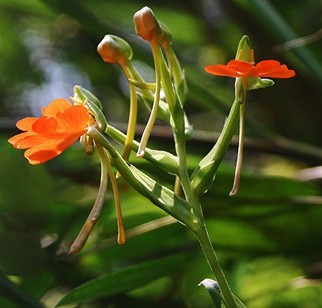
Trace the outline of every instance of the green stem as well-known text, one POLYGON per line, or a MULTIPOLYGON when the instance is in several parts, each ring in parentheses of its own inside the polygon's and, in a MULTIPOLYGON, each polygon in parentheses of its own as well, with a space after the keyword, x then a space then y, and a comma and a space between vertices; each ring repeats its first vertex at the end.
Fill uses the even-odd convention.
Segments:
POLYGON ((150 116, 147 123, 143 133, 141 139, 139 147, 137 154, 137 157, 143 157, 145 153, 145 149, 156 119, 159 106, 160 95, 161 87, 161 73, 160 69, 159 52, 158 53, 159 48, 158 44, 151 44, 152 52, 155 64, 156 84, 156 88, 154 96, 154 100, 150 116))
MULTIPOLYGON (((125 160, 128 160, 132 149, 132 145, 135 133, 136 128, 137 116, 138 103, 137 102, 136 88, 133 84, 129 82, 130 92, 130 107, 128 125, 127 133, 122 156, 125 160)), ((133 78, 132 74, 128 66, 128 61, 126 65, 122 65, 122 68, 128 80, 133 78)))
MULTIPOLYGON (((203 226, 195 232, 197 236, 209 265, 213 272, 221 289, 222 294, 224 299, 226 303, 228 308, 235 308, 236 306, 234 299, 227 281, 223 272, 219 264, 218 259, 214 250, 206 227, 204 223, 203 226)), ((199 199, 192 189, 191 183, 187 169, 186 164, 186 150, 184 138, 180 134, 181 138, 178 138, 176 143, 177 147, 177 152, 179 160, 179 173, 182 184, 182 186, 188 201, 192 207, 196 216, 198 217, 199 221, 204 222, 203 212, 199 199)))
MULTIPOLYGON (((138 82, 143 84, 147 83, 145 81, 138 72, 130 61, 128 63, 128 68, 131 73, 133 79, 138 82)), ((140 87, 140 91, 142 92, 144 96, 152 100, 153 100, 153 94, 151 90, 149 89, 145 89, 144 87, 140 87)))
POLYGON ((236 308, 237 306, 230 288, 229 285, 221 268, 216 254, 214 250, 207 230, 205 226, 203 228, 199 229, 196 233, 199 241, 209 265, 213 272, 218 283, 220 287, 221 292, 227 308, 236 308))
MULTIPOLYGON (((154 150, 146 147, 145 152, 144 159, 145 159, 153 163, 157 166, 166 171, 172 174, 178 174, 179 165, 177 157, 173 155, 168 152, 159 150, 154 150)), ((125 134, 120 131, 107 123, 107 127, 105 133, 118 142, 124 144, 126 138, 125 134)), ((139 147, 139 143, 133 139, 132 150, 137 151, 139 147)))
POLYGON ((186 151, 186 138, 185 133, 184 112, 181 103, 174 90, 169 70, 160 49, 158 50, 160 73, 161 71, 162 84, 165 95, 171 114, 171 121, 170 121, 175 141, 176 152, 178 157, 179 163, 179 175, 184 193, 187 200, 190 204, 199 217, 203 216, 198 198, 194 195, 191 184, 186 161, 187 156, 186 151))
MULTIPOLYGON (((236 306, 234 299, 226 279, 219 263, 211 242, 209 236, 204 220, 202 208, 197 194, 193 191, 187 166, 186 157, 187 159, 186 150, 186 138, 184 132, 184 122, 183 120, 184 114, 182 106, 175 105, 177 106, 171 106, 172 116, 177 118, 173 119, 172 126, 175 139, 176 151, 179 162, 179 174, 183 190, 186 198, 193 210, 200 223, 200 228, 194 231, 198 238, 207 260, 220 286, 223 297, 229 308, 235 308, 236 306)), ((174 103, 179 104, 179 100, 175 100, 174 103)))
POLYGON ((192 188, 190 179, 187 166, 186 157, 186 146, 185 137, 183 131, 179 132, 175 130, 174 132, 176 149, 177 154, 179 162, 179 175, 184 193, 188 202, 190 203, 195 212, 201 219, 202 215, 203 217, 201 207, 198 199, 194 193, 192 188))
POLYGON ((121 206, 120 201, 119 193, 115 176, 110 162, 108 158, 107 162, 107 166, 109 178, 110 178, 113 192, 116 209, 117 222, 118 234, 117 240, 118 244, 124 244, 125 242, 125 233, 123 221, 121 206))
POLYGON ((239 130, 239 140, 237 158, 235 172, 234 180, 232 189, 229 195, 234 196, 238 193, 240 184, 240 180, 242 167, 243 157, 244 139, 245 119, 245 102, 241 104, 240 105, 240 118, 239 123, 240 121, 239 130))

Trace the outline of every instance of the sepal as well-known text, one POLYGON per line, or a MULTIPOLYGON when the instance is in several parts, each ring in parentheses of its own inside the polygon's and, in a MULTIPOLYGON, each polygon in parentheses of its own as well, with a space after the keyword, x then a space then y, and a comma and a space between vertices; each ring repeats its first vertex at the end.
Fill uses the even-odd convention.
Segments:
POLYGON ((273 85, 274 85, 274 81, 270 79, 264 78, 259 78, 255 77, 253 78, 248 78, 247 83, 247 90, 251 90, 263 88, 269 87, 273 85))
POLYGON ((102 109, 102 105, 99 99, 93 94, 88 90, 78 85, 77 85, 75 86, 74 87, 74 94, 73 101, 78 100, 79 100, 83 103, 81 104, 85 104, 86 101, 89 100, 95 104, 99 109, 102 109))

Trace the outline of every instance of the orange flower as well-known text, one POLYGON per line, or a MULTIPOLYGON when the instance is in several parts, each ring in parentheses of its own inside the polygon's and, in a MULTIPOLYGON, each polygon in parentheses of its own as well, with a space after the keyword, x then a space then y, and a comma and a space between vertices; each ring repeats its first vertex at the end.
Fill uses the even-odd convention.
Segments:
POLYGON ((88 110, 84 106, 78 105, 73 105, 65 99, 61 98, 53 101, 46 107, 41 108, 43 116, 38 118, 30 117, 25 118, 17 122, 16 126, 24 132, 17 135, 9 139, 8 142, 18 149, 27 149, 24 155, 28 160, 30 164, 38 164, 43 163, 57 156, 74 143, 80 138, 80 136, 86 133, 87 129, 93 122, 93 120, 89 114, 88 110))
POLYGON ((255 64, 244 61, 238 60, 231 60, 225 65, 220 64, 207 66, 205 67, 205 71, 211 74, 215 75, 233 77, 235 78, 240 77, 260 77, 283 78, 290 78, 295 76, 295 71, 289 69, 285 64, 281 65, 279 61, 273 60, 264 60, 255 65, 255 64))

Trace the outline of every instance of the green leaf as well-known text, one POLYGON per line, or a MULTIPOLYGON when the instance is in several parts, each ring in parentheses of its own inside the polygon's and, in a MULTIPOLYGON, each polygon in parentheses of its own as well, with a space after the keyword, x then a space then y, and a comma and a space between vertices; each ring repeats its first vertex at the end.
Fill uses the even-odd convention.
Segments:
POLYGON ((216 280, 211 279, 207 278, 200 282, 199 286, 202 285, 206 288, 213 300, 215 308, 221 308, 222 297, 219 285, 216 280))
POLYGON ((87 301, 99 298, 111 296, 128 292, 145 285, 159 278, 169 275, 182 266, 189 257, 191 257, 191 254, 181 254, 169 256, 161 259, 158 259, 139 264, 111 274, 107 274, 93 280, 87 282, 75 288, 65 295, 59 302, 57 306, 83 301, 87 301))

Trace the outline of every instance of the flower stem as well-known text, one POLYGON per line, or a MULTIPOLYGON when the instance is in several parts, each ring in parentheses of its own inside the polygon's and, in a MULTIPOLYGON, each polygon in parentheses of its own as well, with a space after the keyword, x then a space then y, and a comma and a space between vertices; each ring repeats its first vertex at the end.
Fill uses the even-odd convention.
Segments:
POLYGON ((236 306, 234 299, 227 281, 221 268, 217 257, 212 245, 206 226, 203 222, 204 220, 202 208, 198 198, 192 189, 186 163, 186 152, 185 141, 183 137, 176 136, 177 153, 179 160, 179 173, 183 189, 187 199, 191 206, 195 214, 198 218, 200 222, 201 228, 193 230, 197 236, 209 265, 213 272, 221 289, 223 297, 227 304, 227 307, 231 308, 235 308, 236 306))
POLYGON ((147 144, 149 138, 154 125, 158 110, 159 106, 160 95, 161 87, 161 76, 160 67, 159 54, 158 50, 159 48, 158 44, 152 44, 151 47, 152 48, 152 52, 155 64, 156 84, 156 88, 154 96, 154 100, 150 116, 147 123, 144 131, 142 135, 139 147, 137 154, 137 157, 143 157, 145 153, 145 148, 147 144))
POLYGON ((97 149, 100 157, 101 163, 101 177, 99 190, 94 204, 91 211, 84 224, 81 230, 71 246, 68 254, 74 254, 78 252, 82 249, 86 242, 88 238, 100 215, 104 201, 105 197, 105 193, 107 188, 108 178, 108 169, 109 159, 104 149, 98 144, 95 145, 97 149))
POLYGON ((116 180, 110 161, 108 160, 107 168, 112 187, 116 209, 117 221, 118 231, 118 235, 117 240, 118 244, 124 244, 125 242, 125 233, 122 215, 119 193, 116 180))
POLYGON ((238 193, 240 184, 240 180, 242 167, 243 157, 244 139, 245 119, 245 102, 240 104, 239 134, 239 140, 237 158, 235 172, 234 180, 232 189, 229 195, 234 196, 238 193))
POLYGON ((205 226, 196 231, 196 234, 199 241, 209 265, 213 272, 218 283, 220 287, 221 292, 227 308, 236 308, 237 306, 230 288, 226 279, 224 273, 221 268, 216 254, 213 248, 206 226, 205 226))
MULTIPOLYGON (((130 93, 130 109, 129 116, 127 133, 122 156, 126 161, 128 160, 132 149, 132 146, 135 133, 137 118, 137 110, 138 106, 137 102, 136 87, 130 82, 129 81, 130 93)), ((122 65, 122 68, 128 80, 134 79, 133 78, 132 74, 128 66, 128 64, 124 65, 122 65)))

